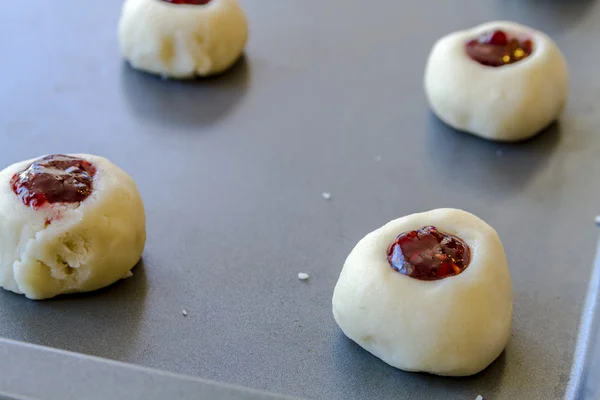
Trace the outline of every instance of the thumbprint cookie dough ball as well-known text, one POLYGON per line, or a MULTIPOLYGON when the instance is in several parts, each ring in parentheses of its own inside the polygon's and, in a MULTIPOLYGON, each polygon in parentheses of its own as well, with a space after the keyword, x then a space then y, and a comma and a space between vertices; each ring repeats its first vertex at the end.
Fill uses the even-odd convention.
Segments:
POLYGON ((498 357, 505 347, 511 333, 513 300, 510 275, 503 247, 495 230, 477 217, 464 211, 455 209, 438 209, 432 211, 410 215, 392 221, 364 237, 355 247, 347 258, 335 288, 332 301, 334 318, 345 335, 391 366, 407 371, 418 371, 447 376, 464 376, 474 374, 484 369, 498 357))
POLYGON ((144 207, 135 183, 132 178, 105 158, 84 154, 71 155, 51 155, 14 164, 0 171, 0 287, 35 299, 46 299, 60 294, 92 291, 109 285, 131 275, 130 271, 141 257, 146 238, 144 207))
POLYGON ((182 79, 217 74, 229 68, 241 55, 247 41, 248 29, 246 17, 237 0, 126 0, 123 6, 118 31, 120 46, 123 57, 136 69, 168 77, 182 79))
POLYGON ((503 21, 496 21, 480 25, 468 30, 455 32, 441 38, 433 46, 426 65, 424 81, 425 91, 431 108, 438 117, 453 128, 495 141, 519 141, 532 137, 557 119, 565 105, 568 93, 568 74, 566 61, 555 43, 544 33, 519 24, 503 21))

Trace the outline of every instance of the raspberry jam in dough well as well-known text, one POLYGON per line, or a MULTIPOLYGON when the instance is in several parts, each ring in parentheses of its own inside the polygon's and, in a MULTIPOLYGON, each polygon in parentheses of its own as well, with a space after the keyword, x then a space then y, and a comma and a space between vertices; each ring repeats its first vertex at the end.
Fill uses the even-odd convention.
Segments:
POLYGON ((168 3, 177 4, 196 5, 204 5, 208 4, 211 0, 161 0, 168 3))
POLYGON ((421 229, 407 232, 400 234, 388 249, 387 255, 389 263, 396 271, 413 278, 421 280, 437 280, 459 274, 466 269, 470 261, 470 250, 467 244, 458 237, 439 231, 433 226, 428 226, 421 229))
POLYGON ((60 203, 79 203, 85 200, 93 191, 93 178, 96 172, 94 165, 82 159, 64 155, 51 155, 36 160, 24 170, 15 174, 12 178, 10 183, 13 191, 25 205, 37 209, 47 204, 60 203))
POLYGON ((482 35, 478 38, 470 40, 466 43, 466 52, 470 58, 486 66, 497 67, 518 62, 528 57, 533 52, 533 44, 531 39, 522 39, 510 35, 501 30, 497 30, 482 35))

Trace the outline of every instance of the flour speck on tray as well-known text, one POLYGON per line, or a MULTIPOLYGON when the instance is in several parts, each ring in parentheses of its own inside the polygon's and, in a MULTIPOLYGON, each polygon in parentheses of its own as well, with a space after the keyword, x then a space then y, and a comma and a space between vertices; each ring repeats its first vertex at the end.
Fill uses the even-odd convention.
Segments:
POLYGON ((299 280, 305 281, 306 280, 310 278, 309 274, 303 272, 299 272, 297 276, 299 280))
POLYGON ((598 225, 600 225, 600 215, 597 215, 595 218, 595 223, 598 225))
POLYGON ((186 316, 188 315, 186 310, 184 310, 186 309, 182 310, 182 314, 184 317, 188 317, 186 316))
POLYGON ((331 193, 327 192, 323 192, 322 195, 322 197, 326 200, 330 200, 332 196, 331 193))

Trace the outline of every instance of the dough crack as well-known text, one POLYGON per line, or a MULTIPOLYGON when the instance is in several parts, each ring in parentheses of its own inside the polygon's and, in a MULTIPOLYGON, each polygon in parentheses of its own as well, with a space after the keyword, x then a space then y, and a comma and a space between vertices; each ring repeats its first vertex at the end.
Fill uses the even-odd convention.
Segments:
POLYGON ((57 270, 63 274, 64 275, 68 276, 74 273, 75 271, 76 266, 71 266, 61 255, 57 255, 57 270))

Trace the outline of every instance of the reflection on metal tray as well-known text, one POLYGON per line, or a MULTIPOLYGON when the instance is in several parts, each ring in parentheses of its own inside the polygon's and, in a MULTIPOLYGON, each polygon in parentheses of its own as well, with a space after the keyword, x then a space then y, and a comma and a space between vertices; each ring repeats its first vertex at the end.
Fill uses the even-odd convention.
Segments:
POLYGON ((579 335, 571 377, 565 398, 569 400, 593 400, 600 399, 600 280, 600 245, 599 245, 587 297, 583 311, 582 318, 579 331, 579 335))
POLYGON ((181 400, 203 399, 212 400, 294 400, 290 397, 279 396, 198 379, 86 356, 0 339, 0 400, 58 400, 73 399, 100 400, 104 399, 121 400, 141 399, 148 400, 176 399, 181 400))

